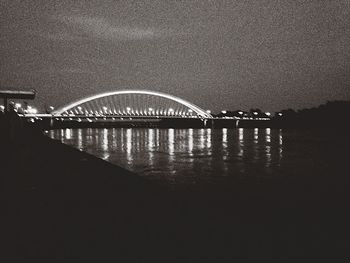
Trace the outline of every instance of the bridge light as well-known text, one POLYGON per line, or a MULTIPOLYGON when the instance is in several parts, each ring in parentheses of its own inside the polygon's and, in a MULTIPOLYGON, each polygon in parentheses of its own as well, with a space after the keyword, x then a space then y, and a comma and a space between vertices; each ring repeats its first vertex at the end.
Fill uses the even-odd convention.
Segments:
POLYGON ((79 108, 77 109, 81 111, 82 109, 82 107, 81 106, 76 107, 79 108))
POLYGON ((21 108, 22 107, 21 103, 16 103, 15 106, 17 108, 21 108))
POLYGON ((242 115, 244 113, 241 111, 239 111, 238 114, 242 115))
POLYGON ((171 108, 169 108, 168 111, 167 115, 168 114, 169 115, 173 115, 174 114, 174 110, 171 108))
POLYGON ((206 110, 206 113, 210 114, 212 112, 210 110, 206 110))
POLYGON ((221 112, 222 114, 226 114, 228 112, 226 110, 222 110, 221 112))
POLYGON ((258 115, 258 112, 253 112, 254 115, 258 115))
POLYGON ((132 109, 130 107, 126 107, 126 110, 129 111, 132 109))

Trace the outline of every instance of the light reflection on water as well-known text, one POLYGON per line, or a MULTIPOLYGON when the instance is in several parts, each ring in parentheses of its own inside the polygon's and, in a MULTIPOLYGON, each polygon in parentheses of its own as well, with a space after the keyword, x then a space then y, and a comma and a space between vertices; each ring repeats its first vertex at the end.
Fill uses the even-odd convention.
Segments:
POLYGON ((193 129, 188 129, 188 153, 191 158, 193 155, 193 129))
POLYGON ((283 155, 282 156, 283 152, 283 140, 282 129, 279 129, 278 135, 279 137, 279 161, 282 159, 283 155))
POLYGON ((169 129, 168 132, 168 152, 169 156, 173 156, 174 154, 174 129, 169 129))
MULTIPOLYGON (((107 160, 108 160, 109 154, 109 150, 108 152, 109 146, 108 133, 108 129, 103 129, 102 135, 102 139, 101 146, 103 150, 103 154, 102 159, 107 160)), ((81 136, 80 135, 78 140, 81 144, 82 142, 82 138, 80 141, 81 136)), ((81 131, 81 129, 78 130, 81 131)))
MULTIPOLYGON (((123 140, 125 136, 126 138, 126 158, 128 162, 128 164, 131 164, 133 160, 132 157, 132 131, 130 128, 126 130, 126 136, 123 135, 122 138, 123 140)), ((122 141, 122 145, 124 145, 124 141, 122 141)))
POLYGON ((266 162, 265 166, 268 167, 271 165, 272 158, 271 151, 271 130, 270 128, 266 128, 265 133, 266 145, 265 143, 266 155, 266 162))
POLYGON ((268 129, 226 129, 144 129, 140 128, 114 129, 90 129, 71 129, 53 130, 48 133, 51 138, 59 139, 64 143, 71 145, 79 149, 90 153, 110 162, 150 178, 157 179, 172 183, 193 183, 203 180, 213 181, 225 177, 252 175, 258 168, 263 174, 269 174, 272 169, 280 166, 283 159, 283 130, 268 129))

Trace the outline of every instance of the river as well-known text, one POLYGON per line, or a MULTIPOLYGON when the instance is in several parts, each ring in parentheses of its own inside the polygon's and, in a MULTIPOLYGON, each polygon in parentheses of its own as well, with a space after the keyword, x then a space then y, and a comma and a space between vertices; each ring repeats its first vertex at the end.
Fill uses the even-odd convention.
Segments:
POLYGON ((152 180, 167 184, 180 185, 178 184, 217 183, 222 184, 240 178, 252 178, 265 179, 284 176, 330 175, 336 171, 341 171, 347 152, 346 146, 349 141, 347 134, 334 131, 288 130, 264 128, 248 129, 244 128, 232 129, 155 129, 133 128, 99 129, 65 129, 48 131, 48 136, 57 139, 82 151, 87 152, 114 164, 118 165, 152 180))

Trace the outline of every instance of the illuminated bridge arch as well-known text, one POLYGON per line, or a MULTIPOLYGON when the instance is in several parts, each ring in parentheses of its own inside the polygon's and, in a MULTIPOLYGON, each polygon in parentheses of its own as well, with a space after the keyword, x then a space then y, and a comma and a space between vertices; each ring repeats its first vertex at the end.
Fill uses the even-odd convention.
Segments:
POLYGON ((62 107, 52 112, 55 115, 68 115, 72 114, 77 115, 102 115, 125 116, 147 116, 170 117, 186 117, 211 118, 211 115, 197 106, 187 101, 169 94, 158 92, 143 90, 123 90, 117 91, 103 93, 87 97, 62 107))

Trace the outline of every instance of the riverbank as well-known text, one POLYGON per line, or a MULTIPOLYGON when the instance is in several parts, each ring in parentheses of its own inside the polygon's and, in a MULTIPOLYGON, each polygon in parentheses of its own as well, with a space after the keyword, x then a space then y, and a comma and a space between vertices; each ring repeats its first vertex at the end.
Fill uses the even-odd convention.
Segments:
MULTIPOLYGON (((3 262, 194 262, 231 262, 235 260, 242 262, 311 262, 324 260, 341 262, 345 258, 349 244, 347 180, 329 182, 328 177, 321 177, 318 182, 304 178, 284 178, 262 181, 244 178, 230 185, 209 188, 205 185, 171 191, 146 180, 137 175, 43 136, 35 130, 25 130, 19 139, 1 141, 3 200, 6 205, 2 208, 5 221, 6 250, 9 258, 3 262)), ((338 170, 333 173, 343 172, 338 170)))

